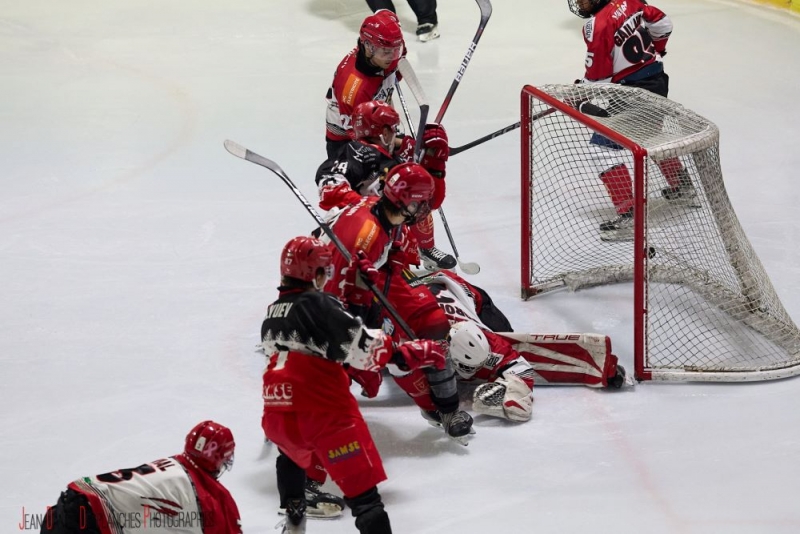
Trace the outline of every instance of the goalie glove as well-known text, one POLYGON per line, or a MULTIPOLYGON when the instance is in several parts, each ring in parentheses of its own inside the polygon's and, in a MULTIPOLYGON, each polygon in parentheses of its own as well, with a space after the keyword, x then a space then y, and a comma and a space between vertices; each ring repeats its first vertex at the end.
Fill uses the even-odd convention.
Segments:
POLYGON ((532 391, 522 380, 514 375, 510 375, 505 378, 500 378, 493 382, 483 384, 476 388, 473 399, 473 408, 476 413, 503 418, 517 422, 526 422, 532 417, 532 406, 533 402, 532 391))

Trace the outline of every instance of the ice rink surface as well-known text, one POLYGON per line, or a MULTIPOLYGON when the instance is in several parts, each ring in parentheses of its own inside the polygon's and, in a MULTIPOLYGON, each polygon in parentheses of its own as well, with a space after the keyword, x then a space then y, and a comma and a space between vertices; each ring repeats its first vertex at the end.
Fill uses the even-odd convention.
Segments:
MULTIPOLYGON (((0 476, 7 488, 0 500, 0 532, 18 532, 22 513, 42 512, 75 477, 132 466, 181 451, 186 431, 207 417, 231 426, 238 443, 234 470, 221 479, 239 503, 245 533, 272 532, 276 522, 275 449, 262 443, 260 389, 263 358, 254 351, 265 306, 276 297, 278 253, 288 238, 311 231, 314 222, 287 188, 268 171, 230 156, 221 145, 227 137, 280 163, 309 198, 315 198, 314 171, 324 158, 324 95, 338 61, 355 45, 357 28, 368 13, 365 1, 190 0, 121 2, 29 0, 5 4, 0 17, 0 186, 0 396, 0 476)), ((464 449, 427 425, 403 393, 391 383, 363 407, 390 479, 380 486, 396 533, 792 533, 800 531, 800 379, 743 385, 643 384, 614 393, 571 387, 536 388, 533 420, 520 426, 478 416, 474 441, 464 449)), ((666 60, 673 98, 720 127, 723 174, 732 205, 790 314, 800 321, 800 223, 797 219, 800 122, 800 17, 731 0, 660 0, 675 25, 666 60)), ((470 280, 486 288, 519 331, 593 331, 609 334, 622 363, 632 370, 630 286, 550 295, 526 302, 519 300, 519 136, 517 131, 453 157, 449 163, 446 212, 463 260, 480 262, 483 272, 470 280)), ((582 21, 569 12, 564 0, 495 0, 494 13, 443 121, 455 147, 519 120, 519 91, 524 84, 569 83, 583 74, 582 21)), ((479 9, 469 0, 439 1, 441 39, 425 44, 414 41, 415 20, 405 1, 396 1, 413 63, 436 113, 476 29, 479 9)), ((356 532, 349 513, 341 520, 309 523, 309 533, 356 532)), ((438 246, 448 249, 443 231, 438 246)))

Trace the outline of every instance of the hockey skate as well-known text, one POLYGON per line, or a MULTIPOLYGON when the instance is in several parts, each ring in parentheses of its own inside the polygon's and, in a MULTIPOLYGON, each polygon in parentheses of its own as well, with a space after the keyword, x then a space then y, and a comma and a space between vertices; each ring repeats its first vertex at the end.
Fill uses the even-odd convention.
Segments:
POLYGON ((669 187, 662 189, 661 193, 664 199, 671 203, 682 204, 691 207, 700 207, 696 190, 692 184, 690 177, 685 169, 681 169, 678 173, 679 180, 677 185, 673 187, 669 187))
POLYGON ((599 228, 600 232, 600 237, 602 241, 629 241, 633 239, 633 208, 613 219, 600 224, 599 228))
POLYGON ((421 410, 422 416, 431 426, 443 428, 448 437, 462 445, 467 446, 469 436, 476 433, 473 427, 473 419, 467 412, 460 410, 446 414, 436 411, 429 411, 421 410))
POLYGON ((307 507, 304 501, 297 499, 290 500, 285 511, 286 516, 284 520, 275 527, 277 528, 282 526, 281 534, 305 534, 306 530, 306 513, 307 507))
MULTIPOLYGON (((306 504, 305 515, 311 519, 333 519, 342 516, 345 505, 344 499, 333 494, 322 491, 320 487, 320 483, 311 479, 307 479, 305 490, 305 498, 306 504)), ((278 513, 285 515, 287 510, 281 509, 278 513)))
POLYGON ((423 42, 427 42, 435 39, 441 36, 438 30, 438 25, 430 23, 422 23, 424 24, 419 24, 416 33, 419 41, 423 42))
POLYGON ((617 365, 616 369, 616 373, 614 377, 608 380, 608 387, 610 388, 621 389, 626 382, 626 378, 627 374, 625 369, 622 365, 617 365))
POLYGON ((432 247, 427 249, 420 248, 419 250, 423 265, 424 268, 429 271, 434 271, 446 269, 452 269, 456 267, 457 263, 456 259, 451 255, 448 254, 435 247, 432 247))

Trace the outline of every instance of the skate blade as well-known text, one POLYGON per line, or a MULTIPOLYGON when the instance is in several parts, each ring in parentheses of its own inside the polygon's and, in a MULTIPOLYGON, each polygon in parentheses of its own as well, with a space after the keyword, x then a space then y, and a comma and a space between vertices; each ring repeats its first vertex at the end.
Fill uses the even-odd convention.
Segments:
POLYGON ((631 229, 629 230, 618 230, 600 231, 600 237, 601 241, 608 242, 618 242, 633 241, 633 230, 631 229))
POLYGON ((476 433, 475 428, 471 428, 468 434, 461 436, 452 436, 448 434, 448 437, 453 441, 463 446, 468 446, 471 439, 476 433))
MULTIPOLYGON (((308 507, 306 510, 306 518, 316 520, 326 520, 335 519, 343 515, 343 511, 339 506, 328 503, 320 503, 314 508, 308 507)), ((279 509, 278 514, 285 517, 285 509, 279 509)))

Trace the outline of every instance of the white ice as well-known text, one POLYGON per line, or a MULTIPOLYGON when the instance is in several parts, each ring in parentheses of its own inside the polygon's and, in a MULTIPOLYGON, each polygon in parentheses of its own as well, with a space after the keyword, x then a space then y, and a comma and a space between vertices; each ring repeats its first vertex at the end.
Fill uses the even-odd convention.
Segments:
MULTIPOLYGON (((187 430, 208 417, 231 426, 238 444, 234 471, 222 479, 240 505, 245 533, 271 532, 276 521, 275 449, 262 444, 260 386, 263 359, 254 351, 265 306, 276 297, 278 251, 290 237, 311 231, 314 222, 284 185, 266 170, 228 155, 221 144, 227 137, 279 162, 309 198, 314 198, 313 173, 324 157, 324 95, 338 61, 355 44, 357 27, 369 11, 362 0, 212 0, 62 1, 5 2, 0 15, 0 326, 1 396, 0 532, 16 532, 23 513, 40 513, 76 477, 135 465, 180 451, 187 430)), ((424 423, 413 404, 391 383, 363 407, 390 479, 380 486, 396 533, 574 532, 647 533, 787 533, 800 531, 800 378, 740 385, 639 385, 617 394, 580 388, 537 388, 534 420, 519 426, 478 417, 474 442, 464 449, 424 423)), ((675 25, 666 60, 673 98, 720 126, 723 173, 734 208, 790 314, 800 321, 800 224, 797 219, 800 122, 800 18, 783 11, 733 1, 660 0, 675 25)), ((519 301, 519 135, 517 131, 453 157, 448 168, 447 216, 463 258, 484 267, 472 280, 489 291, 519 331, 596 331, 611 335, 617 355, 632 370, 630 287, 618 287, 519 301)), ((518 120, 520 88, 525 84, 568 83, 582 75, 584 51, 579 21, 561 0, 495 0, 493 15, 444 120, 454 147, 518 120)), ((424 45, 414 40, 415 20, 405 1, 396 1, 409 45, 409 56, 437 112, 478 24, 478 8, 468 0, 438 2, 442 38, 424 45)), ((350 514, 336 521, 310 523, 309 533, 356 532, 350 514)))

